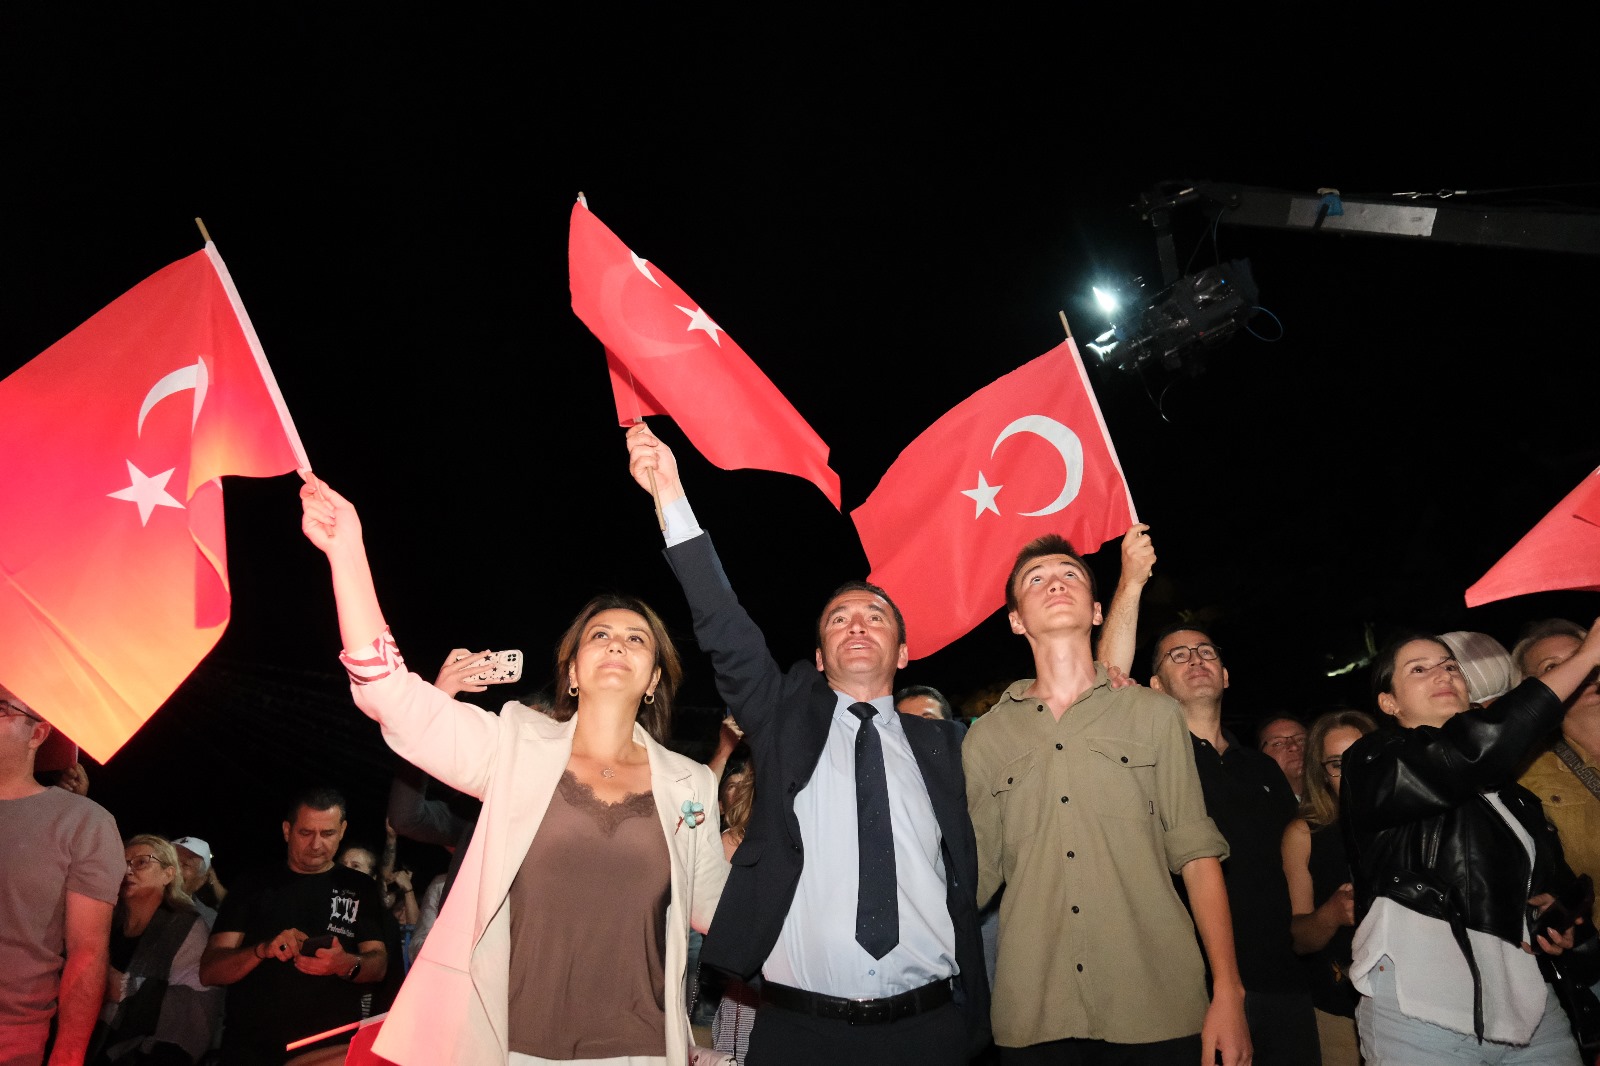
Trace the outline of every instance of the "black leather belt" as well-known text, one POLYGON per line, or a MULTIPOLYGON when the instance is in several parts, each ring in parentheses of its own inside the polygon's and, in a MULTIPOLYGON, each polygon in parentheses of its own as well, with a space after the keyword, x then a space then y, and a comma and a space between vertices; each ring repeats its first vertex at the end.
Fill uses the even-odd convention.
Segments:
POLYGON ((853 1025, 884 1024, 915 1016, 949 1003, 952 999, 951 979, 943 979, 897 995, 873 999, 858 999, 832 996, 782 985, 766 980, 761 982, 761 997, 763 1001, 783 1009, 830 1019, 841 1020, 853 1025))

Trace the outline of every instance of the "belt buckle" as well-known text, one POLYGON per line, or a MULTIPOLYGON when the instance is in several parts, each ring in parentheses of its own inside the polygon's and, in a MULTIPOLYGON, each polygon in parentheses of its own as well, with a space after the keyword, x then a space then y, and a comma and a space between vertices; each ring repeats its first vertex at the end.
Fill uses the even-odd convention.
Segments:
POLYGON ((893 996, 879 999, 852 1000, 847 1011, 846 1021, 852 1025, 861 1025, 882 1024, 895 1020, 893 996))

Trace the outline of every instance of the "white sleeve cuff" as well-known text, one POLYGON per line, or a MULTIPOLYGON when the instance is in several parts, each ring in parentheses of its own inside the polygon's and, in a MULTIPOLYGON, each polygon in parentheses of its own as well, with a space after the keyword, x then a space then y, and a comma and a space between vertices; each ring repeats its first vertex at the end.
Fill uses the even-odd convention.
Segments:
POLYGON ((666 527, 664 531, 665 542, 668 548, 703 534, 686 495, 666 504, 663 510, 666 527))

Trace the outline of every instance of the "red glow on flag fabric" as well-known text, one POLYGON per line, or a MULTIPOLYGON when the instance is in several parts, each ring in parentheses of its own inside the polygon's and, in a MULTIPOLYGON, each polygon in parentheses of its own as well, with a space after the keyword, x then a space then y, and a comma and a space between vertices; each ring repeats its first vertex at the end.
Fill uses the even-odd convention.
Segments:
POLYGON ((604 346, 620 424, 631 425, 644 416, 658 414, 673 418, 704 458, 723 469, 756 468, 792 474, 813 482, 838 509, 841 505, 839 476, 827 465, 829 448, 734 340, 655 264, 638 257, 579 201, 572 211, 568 248, 573 310, 604 346))
POLYGON ((220 476, 270 476, 310 467, 253 329, 215 247, 206 248, 152 275, 0 383, 0 602, 0 681, 97 760, 104 762, 153 714, 218 640, 231 614, 220 476))
POLYGON ((1075 345, 1070 340, 982 389, 937 420, 902 452, 866 501, 851 514, 872 567, 871 581, 886 589, 905 615, 910 657, 924 658, 965 634, 1004 603, 1004 582, 1017 553, 1031 538, 1059 532, 1084 554, 1123 534, 1135 519, 1131 498, 1075 345))
POLYGON ((1523 594, 1546 591, 1600 591, 1600 468, 1589 475, 1465 593, 1465 603, 1470 607, 1523 594))
POLYGON ((345 1060, 346 1066, 397 1066, 392 1061, 377 1054, 373 1049, 374 1042, 380 1030, 386 1014, 363 1020, 350 1043, 345 1060))

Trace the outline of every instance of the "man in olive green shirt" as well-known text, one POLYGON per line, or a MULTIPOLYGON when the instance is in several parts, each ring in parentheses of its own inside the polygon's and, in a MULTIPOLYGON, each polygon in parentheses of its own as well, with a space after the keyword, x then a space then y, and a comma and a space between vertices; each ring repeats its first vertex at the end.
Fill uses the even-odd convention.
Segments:
POLYGON ((1187 728, 1175 702, 1137 686, 1114 690, 1091 658, 1090 630, 1102 620, 1091 572, 1063 538, 1050 535, 1025 546, 1006 585, 1010 624, 1033 648, 1037 679, 1018 681, 972 726, 963 747, 969 807, 978 844, 980 906, 1004 884, 992 1025, 1003 1063, 1075 1062, 1085 1040, 1131 1046, 1129 1062, 1209 1063, 1217 1050, 1227 1066, 1247 1062, 1251 1051, 1220 863, 1228 848, 1205 811, 1187 728), (1213 1000, 1207 1005, 1197 928, 1214 976, 1213 1000), (1192 923, 1172 884, 1172 874, 1182 875, 1194 915, 1192 923))

